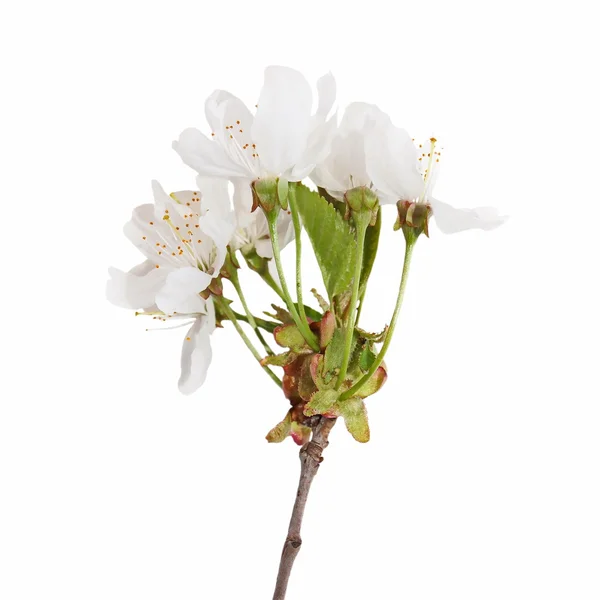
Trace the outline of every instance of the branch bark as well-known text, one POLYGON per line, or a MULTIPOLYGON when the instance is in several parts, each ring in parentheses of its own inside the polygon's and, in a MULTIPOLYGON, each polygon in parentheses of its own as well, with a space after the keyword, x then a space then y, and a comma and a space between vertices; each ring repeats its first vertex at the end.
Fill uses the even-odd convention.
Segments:
POLYGON ((336 422, 335 418, 318 417, 312 428, 313 432, 312 439, 300 449, 300 456, 301 468, 299 484, 286 539, 283 548, 273 600, 285 600, 286 592, 291 571, 295 560, 300 550, 302 542, 301 535, 301 526, 309 491, 313 480, 323 459, 321 454, 328 445, 328 438, 331 430, 336 422))

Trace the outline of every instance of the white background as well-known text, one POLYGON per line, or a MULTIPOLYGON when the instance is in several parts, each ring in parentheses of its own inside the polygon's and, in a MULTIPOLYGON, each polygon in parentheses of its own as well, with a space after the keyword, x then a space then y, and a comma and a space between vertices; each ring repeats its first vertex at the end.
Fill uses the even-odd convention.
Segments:
MULTIPOLYGON (((296 66, 312 80, 331 69, 337 78, 340 107, 355 99, 375 102, 418 137, 435 134, 446 150, 437 196, 458 206, 496 205, 512 219, 492 233, 474 232, 419 240, 398 334, 387 357, 391 377, 382 392, 368 400, 373 439, 366 446, 354 443, 341 424, 334 431, 306 511, 303 546, 291 579, 289 599, 516 600, 597 600, 600 596, 600 414, 598 386, 598 150, 597 33, 589 2, 297 2, 5 2, 0 19, 2 82, 0 189, 2 193, 2 366, 0 420, 0 596, 3 600, 270 599, 297 480, 297 449, 292 442, 268 446, 263 436, 286 413, 286 404, 228 326, 213 337, 215 356, 207 384, 194 397, 181 397, 176 388, 183 331, 145 333, 146 323, 108 304, 103 297, 108 265, 130 268, 140 258, 120 233, 134 206, 150 200, 150 179, 157 178, 170 190, 189 188, 195 179, 169 146, 185 126, 205 127, 202 102, 215 87, 228 89, 254 105, 266 64, 296 66)), ((390 231, 394 215, 388 211, 380 256, 364 311, 365 327, 381 329, 393 306, 403 248, 401 236, 390 231)), ((270 298, 251 276, 245 282, 257 313, 270 298)), ((312 262, 304 271, 308 286, 320 284, 312 262)))

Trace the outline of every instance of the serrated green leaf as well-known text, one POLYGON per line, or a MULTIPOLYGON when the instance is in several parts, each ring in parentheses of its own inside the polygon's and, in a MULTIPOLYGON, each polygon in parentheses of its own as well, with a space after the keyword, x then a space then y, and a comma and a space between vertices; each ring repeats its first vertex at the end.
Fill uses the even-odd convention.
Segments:
POLYGON ((341 415, 344 419, 346 426, 348 430, 355 440, 361 443, 365 443, 369 441, 370 437, 370 432, 366 408, 363 401, 358 398, 353 398, 337 403, 337 406, 341 415))
POLYGON ((298 209, 304 226, 311 241, 322 275, 325 286, 330 299, 349 288, 351 283, 356 252, 356 244, 355 231, 351 226, 330 203, 315 192, 302 185, 297 185, 296 192, 298 209))
POLYGON ((368 227, 365 235, 362 268, 361 272, 359 294, 362 297, 370 276, 377 252, 380 234, 382 219, 381 215, 382 211, 379 209, 375 225, 368 227))
POLYGON ((340 395, 338 391, 334 390, 322 390, 316 392, 311 398, 304 408, 304 414, 307 416, 313 416, 319 414, 325 414, 329 412, 335 404, 340 395))
POLYGON ((341 329, 336 329, 331 340, 327 346, 324 354, 323 371, 323 377, 327 383, 335 376, 336 378, 343 360, 345 341, 344 331, 341 329))

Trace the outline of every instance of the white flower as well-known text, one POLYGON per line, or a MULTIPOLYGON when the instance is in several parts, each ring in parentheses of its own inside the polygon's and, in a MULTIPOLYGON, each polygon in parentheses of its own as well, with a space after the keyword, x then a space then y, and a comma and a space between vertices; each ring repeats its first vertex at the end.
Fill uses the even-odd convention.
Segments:
POLYGON ((218 276, 225 259, 227 246, 233 234, 235 222, 228 200, 227 183, 223 181, 200 180, 203 193, 188 191, 167 195, 157 182, 153 182, 155 203, 138 206, 124 229, 126 236, 146 257, 145 261, 127 273, 114 268, 108 270, 111 277, 107 285, 107 298, 118 306, 131 309, 143 309, 144 313, 153 315, 162 321, 187 319, 191 325, 184 342, 182 357, 182 370, 178 388, 184 393, 194 392, 204 381, 212 355, 209 338, 215 327, 215 314, 212 298, 206 299, 201 295, 211 283, 213 277, 218 276))
POLYGON ((212 129, 212 140, 194 128, 184 130, 173 146, 186 164, 194 169, 201 175, 228 178, 236 183, 240 180, 248 182, 267 177, 282 177, 289 181, 298 181, 307 176, 328 151, 328 142, 332 129, 335 125, 335 118, 326 121, 335 99, 335 80, 331 74, 324 75, 317 83, 319 98, 317 113, 312 114, 312 92, 310 86, 302 74, 293 69, 273 65, 265 70, 264 83, 254 116, 240 99, 225 91, 217 90, 207 99, 205 107, 207 121, 212 129))
POLYGON ((376 106, 371 104, 356 102, 347 107, 339 126, 334 135, 331 144, 331 150, 324 160, 320 162, 310 176, 317 186, 325 189, 333 198, 342 199, 345 192, 355 187, 363 186, 372 187, 372 182, 366 166, 365 147, 366 138, 377 124, 389 123, 389 117, 376 106))
POLYGON ((407 132, 394 126, 390 121, 386 122, 382 121, 367 137, 366 146, 366 159, 367 171, 377 189, 382 203, 395 203, 400 200, 430 204, 439 229, 445 233, 452 233, 475 228, 487 230, 497 227, 506 221, 507 217, 499 215, 497 209, 490 207, 479 207, 471 209, 458 209, 433 198, 432 194, 437 177, 441 152, 434 137, 428 143, 416 145, 407 132))

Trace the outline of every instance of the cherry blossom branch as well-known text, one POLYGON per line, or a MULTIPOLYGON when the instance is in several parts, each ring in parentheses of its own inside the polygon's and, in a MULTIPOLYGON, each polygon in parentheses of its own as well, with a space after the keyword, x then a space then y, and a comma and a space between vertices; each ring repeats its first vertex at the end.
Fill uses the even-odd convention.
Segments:
POLYGON ((322 461, 322 453, 328 445, 328 438, 331 430, 335 424, 336 420, 320 416, 313 419, 315 423, 312 427, 313 433, 312 439, 300 449, 300 455, 301 469, 298 489, 287 534, 282 553, 273 600, 284 600, 285 598, 289 579, 294 562, 300 550, 302 542, 301 535, 301 528, 306 504, 311 485, 322 461))
POLYGON ((339 401, 344 400, 349 398, 356 394, 365 383, 367 383, 377 370, 383 361, 392 339, 403 300, 407 282, 412 255, 416 239, 412 241, 407 240, 402 275, 396 303, 390 324, 382 347, 373 363, 365 375, 339 397, 339 401))

